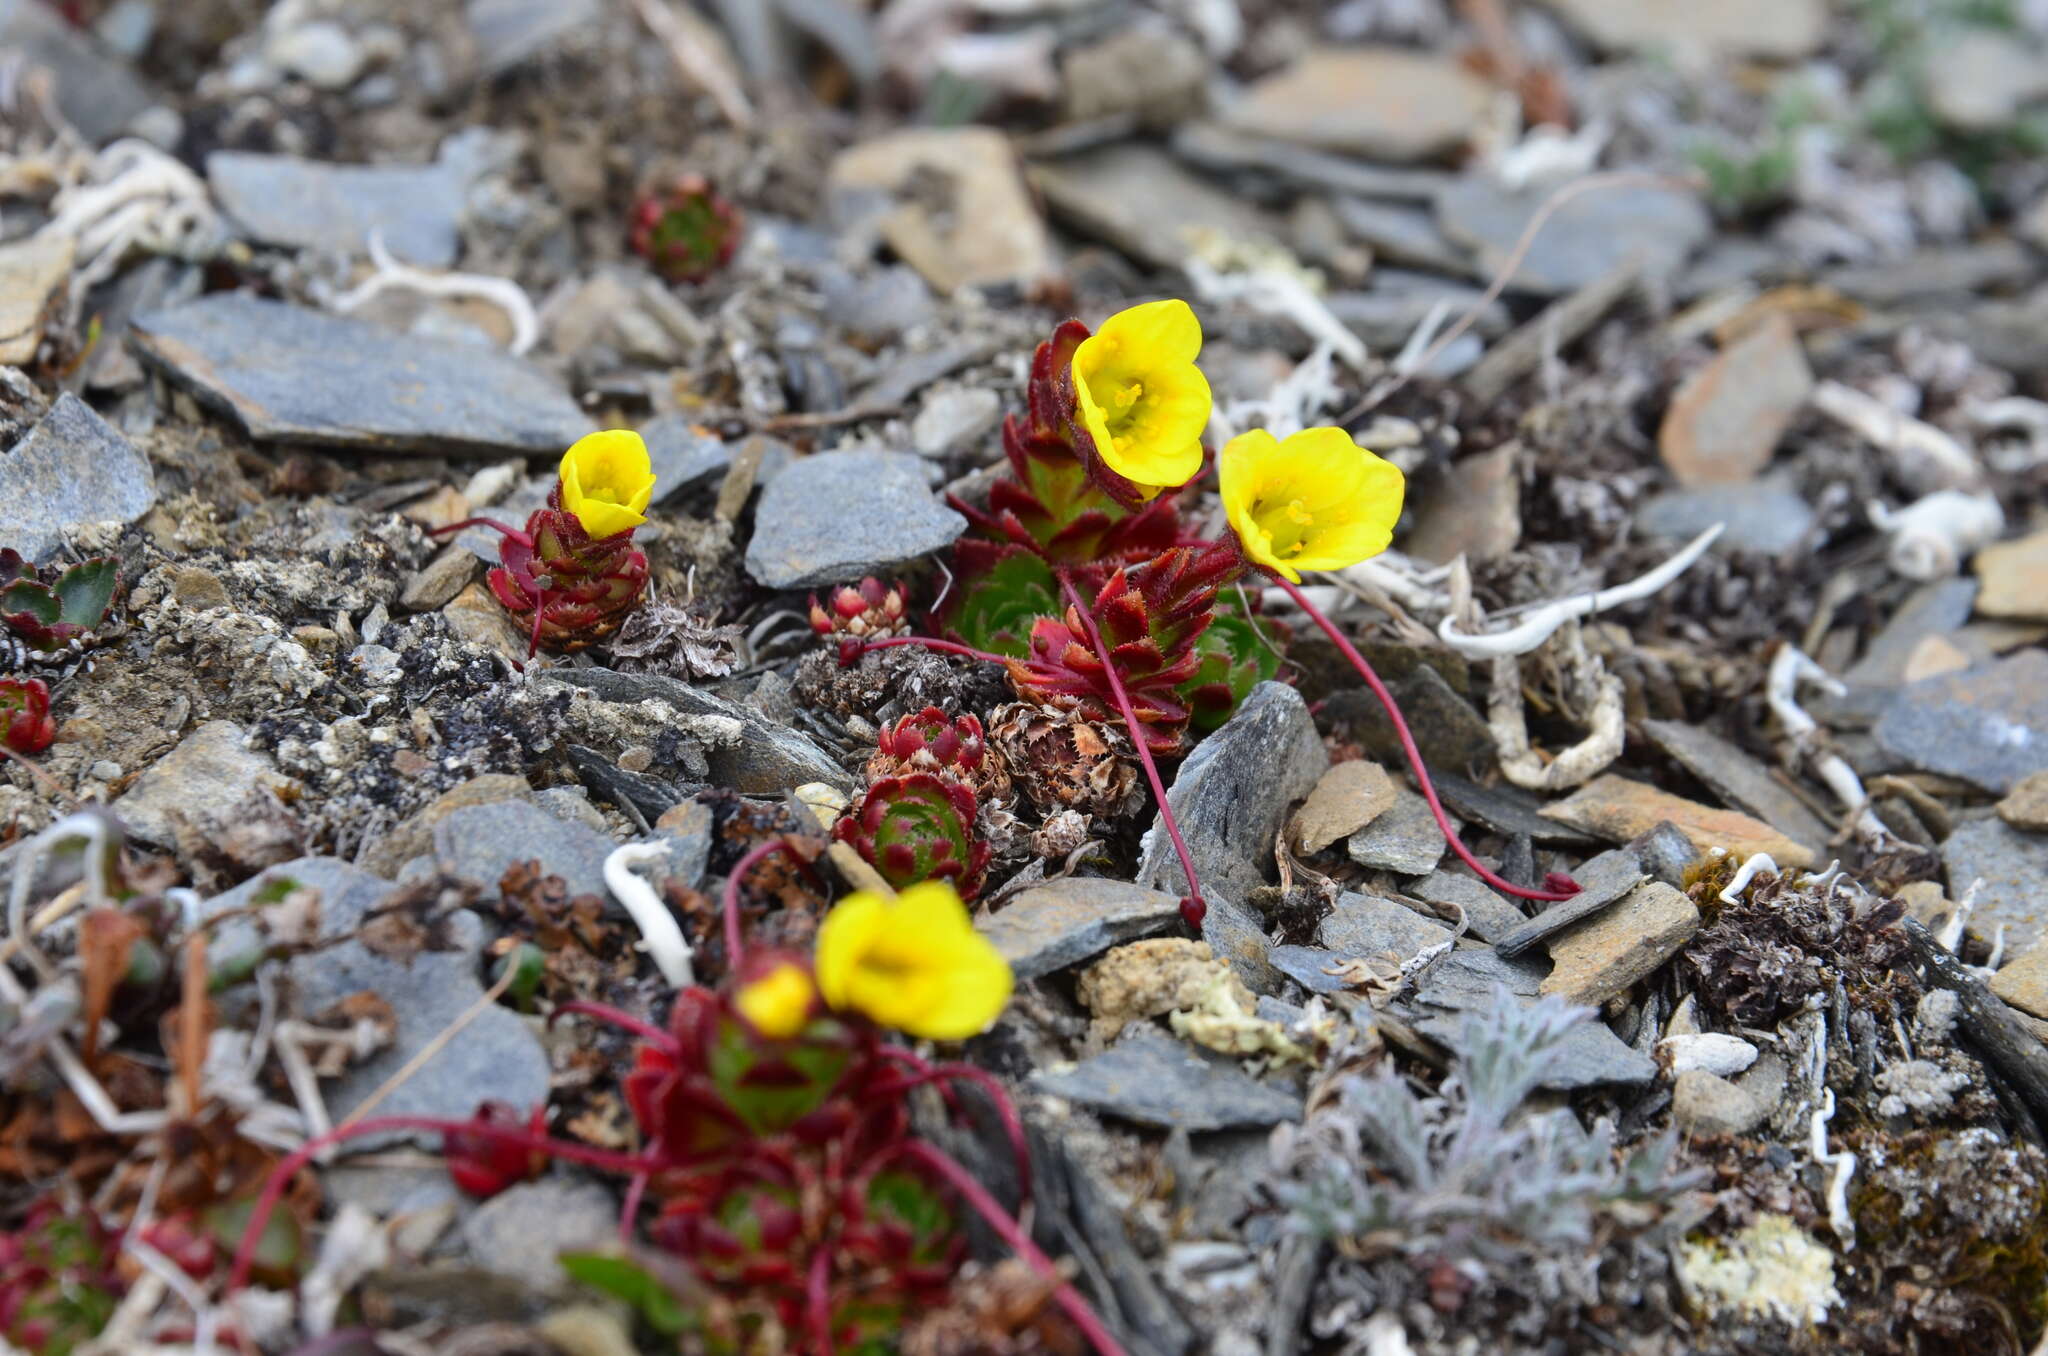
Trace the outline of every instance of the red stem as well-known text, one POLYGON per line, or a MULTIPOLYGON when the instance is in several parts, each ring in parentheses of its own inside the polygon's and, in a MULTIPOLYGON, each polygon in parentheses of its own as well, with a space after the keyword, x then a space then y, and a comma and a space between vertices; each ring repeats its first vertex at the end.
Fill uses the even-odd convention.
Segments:
POLYGON ((1052 1261, 1036 1246, 1019 1224, 962 1165, 935 1147, 919 1141, 905 1141, 892 1152, 912 1160, 945 1180, 1011 1249, 1031 1267, 1056 1283, 1055 1301, 1101 1356, 1126 1356, 1123 1349, 1100 1318, 1071 1285, 1062 1280, 1052 1261))
POLYGON ((1549 891, 1527 889, 1511 884, 1481 863, 1460 840, 1443 809, 1423 759, 1399 707, 1367 660, 1313 603, 1296 584, 1275 575, 1275 581, 1348 658, 1387 713, 1418 784, 1443 835, 1453 852, 1489 886, 1507 895, 1536 901, 1553 902, 1570 899, 1580 888, 1567 877, 1561 878, 1570 887, 1549 891))
POLYGON ((532 545, 532 539, 527 533, 495 519, 484 517, 475 517, 428 530, 430 536, 442 536, 473 527, 485 527, 496 531, 507 537, 532 545))
POLYGON ((492 1140, 604 1169, 642 1175, 651 1164, 648 1157, 614 1153, 528 1131, 482 1121, 416 1116, 392 1116, 373 1118, 343 1126, 309 1140, 279 1162, 266 1179, 236 1251, 227 1289, 230 1295, 246 1286, 258 1244, 271 1214, 292 1177, 325 1148, 363 1136, 404 1131, 429 1132, 492 1140))
POLYGON ((1110 651, 1103 643, 1092 613, 1082 600, 1068 571, 1061 569, 1059 577, 1066 598, 1081 619, 1091 646, 1100 660, 1137 754, 1157 802, 1161 819, 1182 865, 1189 893, 1182 903, 1181 912, 1190 927, 1198 931, 1206 914, 1206 905, 1201 896, 1196 870, 1169 802, 1167 792, 1147 744, 1146 734, 1137 717, 1110 651))
POLYGON ((619 1235, 621 1242, 629 1244, 633 1242, 635 1224, 644 1195, 652 1176, 644 1171, 635 1175, 629 1184, 622 1204, 619 1219, 619 1235))
POLYGON ((547 1018, 547 1025, 551 1027, 561 1017, 574 1014, 589 1016, 631 1032, 666 1052, 673 1053, 677 1048, 675 1038, 669 1033, 642 1019, 613 1006, 592 1001, 578 999, 565 1001, 555 1006, 547 1018))
POLYGON ((820 1247, 815 1253, 807 1275, 806 1293, 807 1303, 807 1324, 816 1343, 819 1356, 834 1356, 833 1334, 831 1328, 830 1268, 832 1251, 831 1247, 820 1247))
POLYGON ((951 1089, 945 1086, 946 1080, 956 1079, 971 1082, 980 1087, 994 1105, 1012 1149, 1019 1178, 1020 1204, 1028 1204, 1031 1193, 1031 1170, 1028 1144, 1020 1118, 1001 1083, 991 1074, 975 1066, 954 1062, 931 1066, 913 1052, 900 1047, 884 1044, 880 1048, 884 1055, 895 1058, 913 1070, 916 1077, 898 1084, 891 1084, 875 1090, 875 1095, 891 1095, 927 1083, 938 1086, 951 1097, 951 1089))
POLYGON ((1010 662, 1008 657, 954 642, 928 637, 905 635, 858 642, 858 654, 874 649, 913 645, 937 651, 997 664, 1006 664, 1010 662))

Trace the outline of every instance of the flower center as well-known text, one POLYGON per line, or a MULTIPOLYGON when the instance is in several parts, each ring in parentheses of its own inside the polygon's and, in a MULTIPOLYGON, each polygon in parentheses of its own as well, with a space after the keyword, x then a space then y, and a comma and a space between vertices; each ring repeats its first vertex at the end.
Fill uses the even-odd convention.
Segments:
POLYGON ((1267 533, 1275 558, 1293 558, 1303 551, 1307 534, 1314 524, 1314 516, 1302 498, 1296 497, 1281 503, 1261 502, 1251 515, 1267 533))

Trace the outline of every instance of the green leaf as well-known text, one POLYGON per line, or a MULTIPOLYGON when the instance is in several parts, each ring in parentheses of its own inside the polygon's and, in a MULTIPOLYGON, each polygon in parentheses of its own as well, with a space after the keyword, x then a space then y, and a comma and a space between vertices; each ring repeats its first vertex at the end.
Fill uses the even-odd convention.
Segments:
POLYGON ((675 1295, 647 1270, 629 1258, 602 1252, 563 1252, 557 1257, 562 1267, 572 1279, 620 1299, 631 1305, 654 1330, 666 1337, 675 1337, 696 1326, 693 1316, 685 1310, 675 1295))
POLYGON ((47 586, 26 578, 14 580, 0 591, 0 615, 24 613, 43 626, 54 626, 61 620, 62 606, 56 594, 47 586))
POLYGON ((963 642, 976 648, 1021 659, 1028 656, 1031 626, 1040 617, 1058 617, 1063 612, 1058 585, 1050 567, 1041 557, 1021 547, 998 560, 988 572, 976 578, 962 581, 958 604, 948 612, 947 625, 963 642))
POLYGON ((1287 634, 1275 623, 1248 613, 1235 592, 1227 591, 1218 596, 1211 625, 1195 640, 1195 650, 1202 660, 1194 675, 1176 690, 1190 706, 1192 723, 1197 730, 1212 730, 1223 724, 1258 683, 1276 677, 1281 663, 1279 649, 1287 634))
POLYGON ((89 629, 96 627, 109 611, 118 583, 119 571, 114 559, 101 557, 82 562, 64 571, 55 583, 55 595, 61 605, 61 622, 89 629))
MULTIPOLYGON (((270 1213, 254 1254, 254 1270, 259 1277, 297 1279, 304 1261, 304 1240, 298 1221, 287 1209, 278 1208, 270 1213)), ((255 1202, 252 1196, 216 1204, 203 1213, 201 1221, 219 1246, 230 1253, 237 1248, 253 1215, 255 1202)))

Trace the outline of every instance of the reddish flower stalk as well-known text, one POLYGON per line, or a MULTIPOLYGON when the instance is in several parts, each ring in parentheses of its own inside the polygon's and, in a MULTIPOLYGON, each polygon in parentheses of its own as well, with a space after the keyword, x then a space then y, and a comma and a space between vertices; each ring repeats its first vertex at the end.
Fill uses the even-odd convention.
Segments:
POLYGON ((907 1141, 894 1149, 897 1156, 908 1158, 945 1180, 1015 1254, 1044 1276, 1056 1282, 1055 1301, 1101 1356, 1125 1356, 1124 1350, 1086 1301, 1062 1279, 1051 1260, 1036 1246, 1017 1221, 962 1165, 935 1147, 919 1141, 907 1141))
POLYGON ((574 999, 557 1004, 548 1015, 547 1023, 550 1027, 563 1016, 578 1014, 589 1016, 631 1032, 662 1051, 673 1051, 676 1041, 671 1034, 647 1021, 613 1006, 588 1000, 574 999))
POLYGON ((907 635, 854 642, 843 647, 851 652, 849 657, 841 659, 843 664, 856 661, 860 655, 871 649, 910 645, 914 645, 940 652, 997 664, 1007 664, 1007 657, 961 644, 932 637, 907 635))
POLYGON ((279 1162, 266 1179, 237 1248, 227 1288, 229 1295, 245 1288, 259 1243, 270 1216, 293 1176, 328 1147, 368 1135, 405 1131, 438 1133, 493 1141, 608 1170, 640 1174, 652 1165, 647 1157, 611 1152, 509 1126, 475 1120, 412 1116, 376 1117, 345 1125, 309 1140, 279 1162))
POLYGON ((1031 1171, 1029 1147, 1018 1113, 1001 1084, 994 1076, 976 1066, 955 1062, 930 1065, 914 1052, 903 1047, 882 1045, 878 1053, 905 1065, 914 1074, 910 1079, 878 1089, 877 1095, 893 1095, 921 1085, 935 1085, 947 1101, 950 1108, 957 1110, 957 1102, 947 1081, 957 1079, 971 1082, 980 1087, 993 1105, 1012 1148, 1019 1182, 1020 1203, 1028 1203, 1031 1193, 1031 1171))
POLYGON ((1350 661, 1386 711, 1409 764, 1439 828, 1453 852, 1489 886, 1504 894, 1534 901, 1553 902, 1569 899, 1581 889, 1567 874, 1553 873, 1545 879, 1548 891, 1527 889, 1512 884, 1478 861, 1458 837, 1441 804, 1422 757, 1400 709, 1368 661, 1294 583, 1274 575, 1274 581, 1298 604, 1350 661))
POLYGON ((1129 733, 1134 748, 1156 798, 1161 818, 1182 866, 1189 894, 1180 902, 1182 917, 1198 933, 1206 916, 1206 905, 1201 895, 1195 866, 1169 803, 1166 789, 1147 744, 1146 734, 1137 717, 1111 652, 1105 648, 1094 616, 1076 588, 1070 573, 1062 568, 1058 576, 1067 601, 1079 615, 1095 653, 1102 658, 1104 672, 1129 733))
POLYGON ((743 944, 739 907, 739 893, 746 875, 756 864, 777 852, 787 852, 796 855, 786 839, 779 836, 753 848, 743 856, 726 878, 722 893, 722 908, 724 931, 728 954, 727 961, 728 973, 737 973, 741 967, 743 944))

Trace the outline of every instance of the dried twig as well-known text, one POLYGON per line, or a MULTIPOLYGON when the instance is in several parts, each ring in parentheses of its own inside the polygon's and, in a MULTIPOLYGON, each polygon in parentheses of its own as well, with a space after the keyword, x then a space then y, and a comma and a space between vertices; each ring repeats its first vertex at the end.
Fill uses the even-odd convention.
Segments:
POLYGON ((514 355, 524 355, 539 341, 541 325, 532 303, 518 283, 508 278, 464 272, 429 273, 406 264, 392 256, 383 244, 380 231, 371 230, 367 247, 376 272, 354 287, 332 299, 330 304, 335 311, 351 313, 387 289, 400 288, 436 297, 473 298, 485 301, 503 310, 513 329, 507 350, 514 355))

